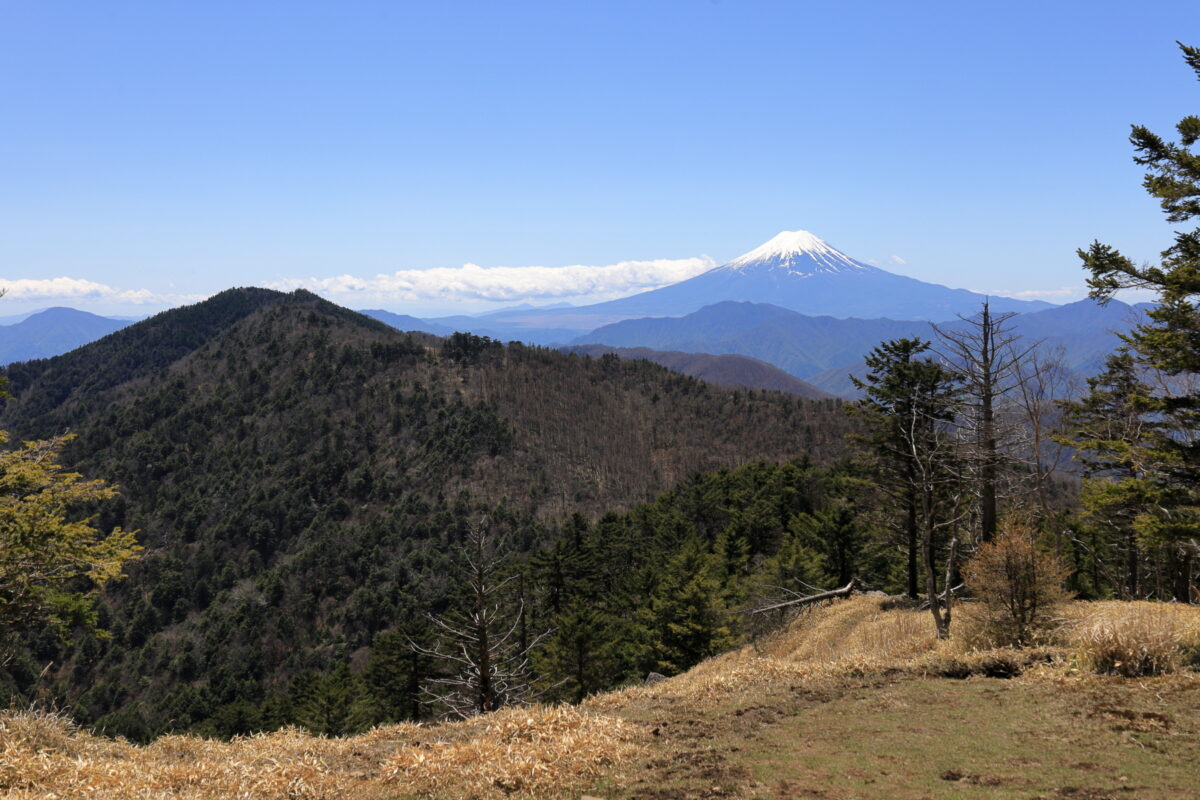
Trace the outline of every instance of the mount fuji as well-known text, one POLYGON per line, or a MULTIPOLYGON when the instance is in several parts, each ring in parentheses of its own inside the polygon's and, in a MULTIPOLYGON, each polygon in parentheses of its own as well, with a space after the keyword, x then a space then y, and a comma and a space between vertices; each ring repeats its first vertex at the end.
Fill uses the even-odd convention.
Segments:
MULTIPOLYGON (((966 290, 950 288, 899 275, 853 259, 809 231, 783 231, 770 240, 727 263, 675 284, 612 301, 564 309, 516 309, 486 314, 476 319, 474 327, 503 331, 505 335, 544 343, 569 340, 578 334, 627 319, 650 317, 680 317, 717 303, 731 301, 766 303, 806 315, 842 318, 942 321, 977 312, 986 296, 966 290)), ((1056 307, 1046 302, 994 297, 989 299, 993 311, 1032 312, 1056 307)))
MULTIPOLYGON (((686 314, 720 301, 741 301, 768 303, 809 315, 939 321, 952 319, 957 314, 976 313, 985 296, 967 290, 950 288, 899 275, 853 259, 809 231, 783 231, 769 241, 723 265, 679 283, 626 298, 588 307, 640 316, 686 314)), ((996 311, 1029 312, 1053 307, 1049 303, 991 297, 991 307, 996 311)))

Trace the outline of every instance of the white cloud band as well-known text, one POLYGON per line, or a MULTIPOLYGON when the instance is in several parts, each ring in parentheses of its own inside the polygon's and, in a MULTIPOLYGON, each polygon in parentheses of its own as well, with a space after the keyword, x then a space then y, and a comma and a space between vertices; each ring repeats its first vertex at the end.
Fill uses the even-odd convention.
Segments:
POLYGON ((268 283, 268 287, 287 291, 299 288, 335 295, 376 295, 404 301, 451 301, 455 300, 498 301, 620 295, 657 288, 690 278, 714 267, 713 259, 701 257, 675 260, 626 261, 602 266, 578 265, 555 267, 532 266, 520 267, 484 267, 469 263, 459 268, 433 268, 425 270, 403 270, 367 278, 345 275, 326 278, 289 279, 268 283))
POLYGON ((85 279, 65 277, 48 279, 0 279, 0 290, 8 300, 44 300, 105 301, 141 305, 151 304, 156 305, 175 304, 203 299, 204 295, 168 295, 158 294, 146 289, 124 290, 85 279))

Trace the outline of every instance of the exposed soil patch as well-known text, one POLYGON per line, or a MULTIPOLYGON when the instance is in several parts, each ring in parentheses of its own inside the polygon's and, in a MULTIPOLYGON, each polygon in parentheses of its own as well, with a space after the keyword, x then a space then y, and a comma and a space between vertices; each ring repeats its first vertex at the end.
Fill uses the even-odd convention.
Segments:
POLYGON ((731 762, 724 752, 713 749, 699 749, 680 752, 668 758, 658 758, 645 763, 646 774, 638 778, 629 797, 650 800, 674 800, 678 798, 704 798, 739 797, 741 788, 751 776, 748 767, 731 762))
POLYGON ((941 780, 956 782, 970 785, 985 786, 999 786, 1009 782, 1008 779, 989 775, 982 775, 966 771, 962 771, 951 769, 943 772, 940 776, 941 780))
POLYGON ((1164 713, 1147 711, 1137 711, 1132 709, 1107 706, 1099 706, 1087 715, 1093 718, 1098 717, 1122 721, 1118 724, 1113 726, 1114 731, 1164 731, 1170 728, 1174 719, 1169 715, 1164 713))

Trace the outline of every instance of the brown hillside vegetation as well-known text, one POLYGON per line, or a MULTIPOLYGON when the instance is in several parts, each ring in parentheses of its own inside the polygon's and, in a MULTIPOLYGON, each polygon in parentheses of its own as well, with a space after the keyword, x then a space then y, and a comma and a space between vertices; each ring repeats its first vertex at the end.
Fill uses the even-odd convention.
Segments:
POLYGON ((785 372, 772 364, 744 355, 697 353, 657 350, 645 347, 618 348, 599 344, 586 344, 563 348, 564 352, 588 355, 594 358, 611 353, 623 359, 639 359, 655 363, 677 372, 694 377, 712 384, 783 392, 808 399, 831 399, 833 395, 785 372))
POLYGON ((936 642, 927 612, 885 608, 878 597, 858 597, 810 610, 778 635, 716 658, 670 681, 592 697, 582 708, 520 707, 453 724, 388 726, 343 739, 319 738, 294 730, 222 742, 170 735, 141 748, 75 730, 59 716, 14 711, 0 718, 0 787, 12 798, 561 798, 582 797, 679 799, 695 797, 812 798, 1175 798, 1195 796, 1195 765, 1200 757, 1200 675, 1188 668, 1200 647, 1200 608, 1133 603, 1077 603, 1065 608, 1054 645, 1034 651, 969 651, 955 642, 936 642), (1173 648, 1171 673, 1137 680, 1088 671, 1087 643, 1103 638, 1098 629, 1152 629, 1173 648))

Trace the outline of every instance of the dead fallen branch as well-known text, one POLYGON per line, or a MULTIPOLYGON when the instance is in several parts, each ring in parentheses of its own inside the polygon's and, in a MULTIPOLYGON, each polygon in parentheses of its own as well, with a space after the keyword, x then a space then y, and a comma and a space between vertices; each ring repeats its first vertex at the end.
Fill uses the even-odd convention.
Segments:
POLYGON ((839 589, 832 590, 790 600, 755 609, 751 612, 756 614, 765 613, 783 608, 804 606, 830 599, 849 597, 860 585, 858 578, 853 578, 846 586, 839 589))

